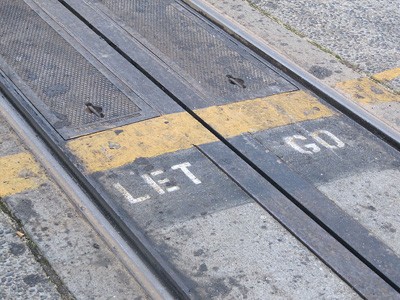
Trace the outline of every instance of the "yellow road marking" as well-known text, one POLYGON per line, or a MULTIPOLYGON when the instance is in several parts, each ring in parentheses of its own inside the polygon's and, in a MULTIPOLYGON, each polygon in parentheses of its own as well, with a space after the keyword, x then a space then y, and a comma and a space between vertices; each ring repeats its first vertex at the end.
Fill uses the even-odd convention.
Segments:
POLYGON ((285 93, 257 99, 238 102, 220 106, 215 106, 195 111, 199 116, 225 137, 233 137, 247 132, 251 133, 267 129, 290 124, 298 122, 332 116, 333 112, 323 105, 317 99, 303 91, 297 91, 295 92, 285 93))
POLYGON ((359 79, 342 82, 336 85, 338 89, 355 101, 361 104, 375 104, 383 102, 396 102, 400 101, 400 96, 392 93, 388 90, 372 80, 368 78, 359 79))
POLYGON ((132 124, 111 130, 80 138, 69 142, 67 146, 73 152, 82 160, 87 170, 90 172, 105 170, 121 166, 133 161, 137 158, 142 157, 152 157, 181 150, 190 148, 195 145, 216 141, 216 138, 187 113, 176 113, 132 124))
POLYGON ((31 189, 37 188, 40 184, 44 182, 45 177, 43 172, 30 153, 20 153, 13 155, 0 157, 0 197, 3 197, 22 192, 31 189))
MULTIPOLYGON (((88 172, 102 171, 125 165, 140 157, 152 157, 185 149, 198 145, 216 141, 218 139, 187 113, 176 113, 132 124, 69 141, 67 146, 82 162, 88 172)), ((253 132, 306 120, 310 120, 332 116, 334 113, 311 96, 302 91, 287 93, 274 96, 196 110, 195 112, 224 136, 231 137, 248 132, 253 132)))
POLYGON ((390 81, 395 79, 398 77, 400 77, 400 68, 396 68, 394 69, 389 70, 373 75, 372 77, 377 80, 380 81, 390 81))

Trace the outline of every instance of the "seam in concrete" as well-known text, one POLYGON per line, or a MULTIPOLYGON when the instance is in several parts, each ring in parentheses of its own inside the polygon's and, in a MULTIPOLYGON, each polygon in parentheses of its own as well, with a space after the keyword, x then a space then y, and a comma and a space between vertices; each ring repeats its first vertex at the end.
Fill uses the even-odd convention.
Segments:
POLYGON ((20 219, 17 218, 8 207, 0 196, 0 210, 8 216, 14 224, 18 231, 22 232, 24 234, 23 238, 27 246, 33 255, 35 259, 39 264, 42 268, 48 277, 51 282, 55 285, 58 292, 63 300, 74 300, 76 299, 72 294, 64 283, 41 252, 39 248, 33 240, 29 235, 24 229, 23 225, 20 219))
POLYGON ((281 25, 290 31, 302 38, 306 38, 306 35, 296 29, 288 24, 287 24, 283 22, 278 18, 274 16, 268 12, 262 9, 255 4, 249 1, 250 0, 246 0, 244 1, 248 3, 248 5, 263 15, 269 18, 280 25, 281 25))
POLYGON ((301 38, 305 39, 307 42, 316 47, 322 51, 329 54, 333 56, 340 62, 346 66, 359 73, 361 73, 361 71, 357 66, 352 64, 344 59, 342 57, 331 50, 321 45, 315 41, 310 39, 303 33, 297 30, 297 29, 286 23, 285 23, 278 18, 274 16, 268 12, 262 9, 253 3, 248 0, 245 0, 246 3, 261 14, 269 18, 289 31, 293 33, 301 38))

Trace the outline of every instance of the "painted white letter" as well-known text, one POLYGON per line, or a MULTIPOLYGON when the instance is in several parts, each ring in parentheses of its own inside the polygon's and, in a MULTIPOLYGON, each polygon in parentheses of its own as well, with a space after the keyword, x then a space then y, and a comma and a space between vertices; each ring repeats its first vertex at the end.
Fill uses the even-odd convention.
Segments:
POLYGON ((150 199, 150 196, 148 195, 142 196, 144 197, 135 198, 119 183, 117 183, 113 185, 125 198, 129 203, 134 204, 150 199))
POLYGON ((313 151, 309 151, 305 150, 298 145, 296 144, 295 139, 300 140, 307 140, 307 138, 301 135, 295 135, 293 136, 284 138, 285 143, 287 144, 297 151, 304 154, 311 154, 316 153, 320 151, 320 148, 314 143, 304 145, 305 148, 310 149, 313 151))
POLYGON ((191 172, 187 169, 192 165, 188 162, 186 162, 184 163, 172 166, 171 169, 175 170, 179 169, 195 184, 201 184, 201 181, 191 172))
POLYGON ((329 149, 332 149, 343 148, 345 145, 340 139, 330 132, 325 130, 320 130, 313 132, 310 136, 320 144, 325 147, 329 149), (324 140, 318 135, 323 134, 331 138, 336 144, 337 145, 332 145, 327 142, 324 140))

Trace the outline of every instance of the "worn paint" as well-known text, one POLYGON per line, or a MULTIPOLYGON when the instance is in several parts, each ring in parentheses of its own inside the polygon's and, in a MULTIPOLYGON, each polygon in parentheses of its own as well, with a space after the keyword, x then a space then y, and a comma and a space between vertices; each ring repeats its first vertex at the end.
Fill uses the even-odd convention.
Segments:
POLYGON ((313 120, 334 115, 334 112, 319 102, 317 99, 303 91, 297 91, 295 92, 285 93, 268 97, 245 101, 219 106, 211 107, 195 111, 197 114, 221 134, 225 137, 232 137, 249 132, 251 133, 307 120, 313 120))
MULTIPOLYGON (((159 195, 166 195, 165 189, 169 193, 180 191, 181 189, 178 185, 171 186, 171 182, 169 178, 157 179, 153 178, 165 174, 163 170, 159 169, 148 174, 144 174, 140 175, 140 176, 148 186, 159 195)), ((113 185, 116 190, 124 196, 124 197, 129 203, 134 204, 148 200, 152 197, 147 194, 141 197, 135 198, 128 191, 119 181, 113 185)), ((197 185, 203 183, 187 168, 193 166, 188 162, 184 162, 184 163, 173 165, 170 169, 174 171, 180 170, 193 184, 197 185)), ((131 171, 129 177, 132 178, 132 176, 139 176, 131 171)), ((134 184, 130 184, 129 186, 134 186, 134 184)), ((175 182, 175 180, 172 181, 175 182)))
POLYGON ((181 170, 195 185, 201 184, 201 181, 187 168, 191 166, 192 165, 188 162, 184 162, 186 163, 180 163, 182 164, 175 165, 170 168, 173 170, 181 170))
POLYGON ((395 79, 398 77, 400 77, 400 68, 395 68, 393 69, 387 70, 377 74, 373 75, 372 78, 379 81, 390 81, 395 79))
POLYGON ((208 131, 198 122, 187 113, 176 113, 136 123, 73 140, 67 144, 68 148, 79 158, 83 161, 84 165, 89 172, 93 172, 111 169, 124 165, 140 157, 153 157, 167 153, 171 153, 176 151, 190 148, 194 145, 212 142, 218 139, 208 131), (109 147, 109 142, 116 143, 121 147, 109 147))
POLYGON ((129 203, 134 204, 142 202, 147 200, 151 198, 149 197, 151 196, 147 195, 141 197, 135 198, 119 183, 116 183, 113 185, 116 190, 121 193, 124 197, 129 203))
POLYGON ((337 136, 326 130, 317 130, 309 134, 309 135, 316 143, 310 143, 309 142, 307 137, 298 134, 283 138, 284 142, 289 146, 298 152, 304 154, 314 154, 320 152, 321 148, 316 144, 317 143, 322 146, 327 149, 334 150, 340 148, 345 148, 345 143, 337 137, 337 136), (303 141, 303 146, 299 145, 297 141, 303 141))
MULTIPOLYGON (((110 130, 84 137, 68 142, 68 147, 77 157, 81 159, 88 172, 102 171, 122 166, 140 157, 152 157, 185 149, 189 149, 193 146, 217 141, 217 138, 208 131, 198 122, 187 113, 175 113, 110 130), (110 143, 119 145, 119 147, 110 147, 110 143)), ((303 91, 297 91, 268 97, 243 101, 235 103, 196 110, 195 113, 216 129, 219 133, 228 138, 248 132, 254 132, 298 122, 332 116, 334 112, 322 104, 315 98, 303 91)))
POLYGON ((361 78, 359 79, 342 82, 336 85, 339 90, 356 102, 363 104, 376 104, 384 102, 400 102, 400 96, 390 92, 389 90, 369 78, 361 78))
POLYGON ((35 161, 32 155, 28 153, 19 153, 17 154, 1 157, 0 158, 0 197, 3 197, 22 192, 28 190, 37 188, 42 183, 45 181, 45 176, 43 172, 35 161))

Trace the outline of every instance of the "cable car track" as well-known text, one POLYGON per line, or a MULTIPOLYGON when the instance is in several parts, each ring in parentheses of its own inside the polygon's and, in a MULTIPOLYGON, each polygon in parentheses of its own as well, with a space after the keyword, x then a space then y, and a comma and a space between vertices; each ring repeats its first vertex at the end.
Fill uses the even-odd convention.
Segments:
MULTIPOLYGON (((251 137, 238 136, 234 138, 228 137, 205 118, 182 97, 187 91, 177 95, 182 86, 173 79, 163 82, 154 75, 158 72, 153 61, 150 67, 132 58, 132 53, 125 51, 130 43, 117 45, 111 38, 108 32, 92 23, 76 9, 76 3, 60 0, 59 2, 76 16, 121 56, 148 79, 209 132, 221 143, 216 146, 211 146, 206 143, 195 146, 199 151, 227 175, 338 274, 360 294, 366 297, 373 295, 375 291, 396 295, 400 290, 399 285, 400 279, 399 274, 395 267, 399 265, 399 258, 383 243, 370 235, 364 227, 330 203, 329 199, 290 169, 280 165, 274 154, 265 154, 264 150, 258 146, 250 146, 256 141, 251 137), (264 192, 268 194, 266 186, 275 188, 274 196, 286 203, 286 207, 281 207, 275 203, 266 201, 264 192), (365 277, 358 279, 348 270, 348 262, 354 263, 354 270, 366 272, 365 277), (326 240, 327 244, 319 245, 313 239, 313 233, 326 240), (338 219, 327 218, 333 211, 339 215, 338 219), (233 166, 240 166, 245 172, 245 177, 233 166), (303 221, 307 230, 298 230, 303 221), (178 85, 177 90, 171 90, 170 85, 178 85), (337 250, 337 256, 326 250, 337 250), (291 214, 287 215, 285 211, 288 207, 291 214), (379 281, 375 273, 383 280, 379 281), (344 223, 338 225, 339 219, 344 223), (342 224, 349 226, 344 229, 342 224)), ((93 177, 88 179, 87 174, 82 174, 82 168, 76 166, 78 159, 72 157, 53 129, 15 87, 15 82, 2 72, 0 81, 1 89, 46 142, 69 171, 82 187, 122 231, 132 244, 139 249, 144 257, 177 296, 184 298, 196 297, 181 276, 153 247, 141 230, 132 224, 126 225, 126 220, 119 215, 109 201, 104 199, 104 190, 93 177)), ((198 1, 185 1, 192 7, 232 35, 254 51, 302 88, 307 89, 361 125, 396 149, 395 154, 399 149, 399 134, 389 127, 353 104, 333 90, 323 85, 236 26, 218 15, 198 1)))

